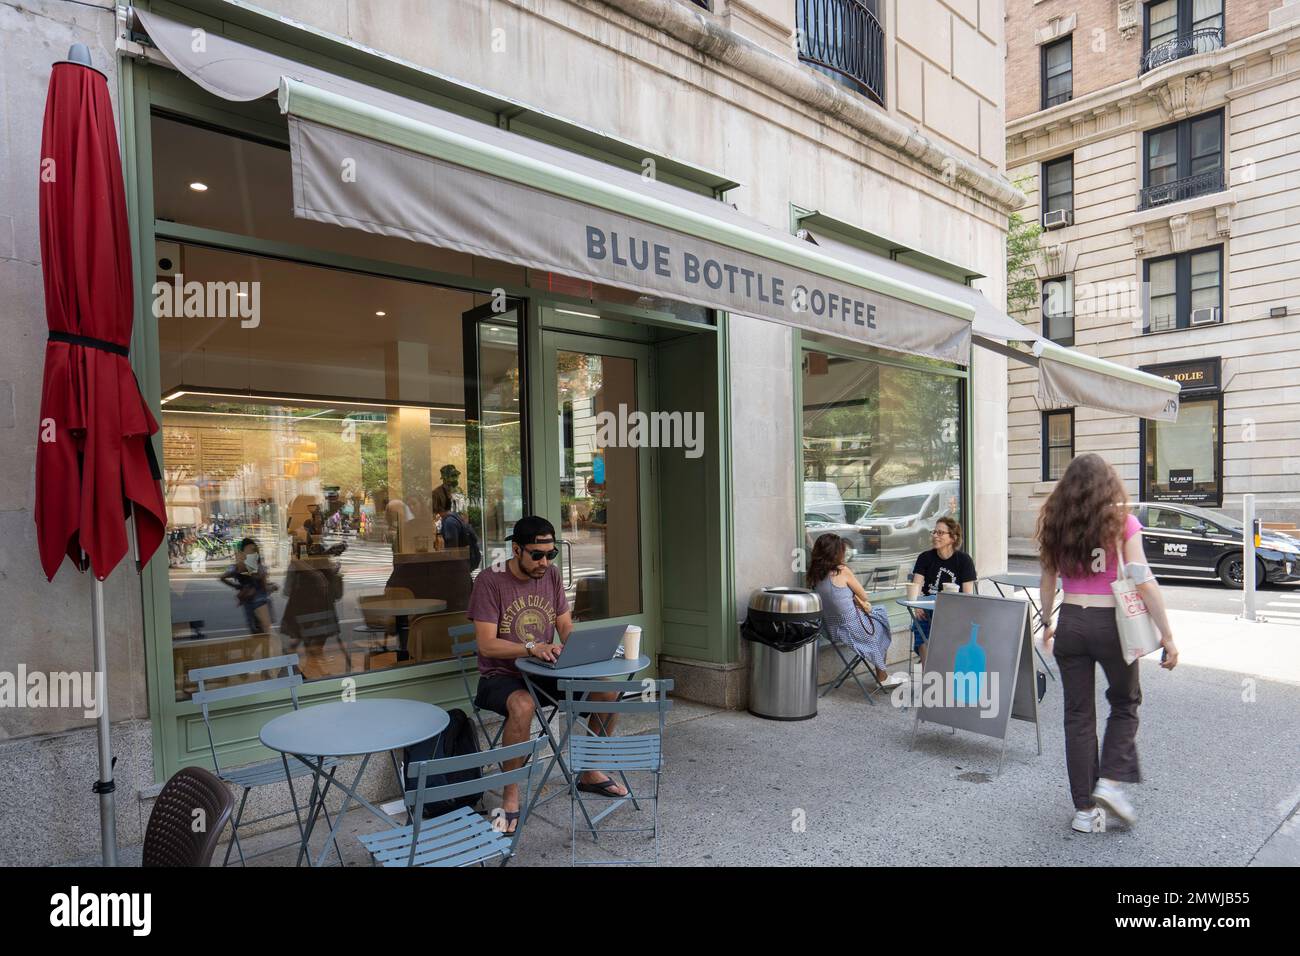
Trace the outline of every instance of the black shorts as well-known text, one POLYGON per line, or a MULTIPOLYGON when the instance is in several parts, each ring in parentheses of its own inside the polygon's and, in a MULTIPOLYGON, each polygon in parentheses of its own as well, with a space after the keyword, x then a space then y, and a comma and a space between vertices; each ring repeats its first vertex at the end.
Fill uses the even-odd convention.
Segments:
MULTIPOLYGON (((483 710, 487 710, 502 716, 507 716, 507 701, 511 694, 518 690, 527 693, 528 688, 522 676, 499 675, 501 676, 480 676, 474 705, 483 710)), ((562 697, 558 687, 558 677, 548 676, 532 676, 534 687, 541 695, 547 695, 553 700, 562 702, 562 697)), ((540 701, 545 705, 549 705, 549 701, 543 696, 540 701)))

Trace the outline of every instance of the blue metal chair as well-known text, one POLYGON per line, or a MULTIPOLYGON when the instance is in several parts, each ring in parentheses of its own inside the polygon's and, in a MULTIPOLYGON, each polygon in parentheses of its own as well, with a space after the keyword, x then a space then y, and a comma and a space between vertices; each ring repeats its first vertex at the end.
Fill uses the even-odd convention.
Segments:
POLYGON ((489 732, 488 723, 484 718, 484 714, 476 704, 474 690, 470 682, 471 673, 477 675, 477 645, 475 637, 475 625, 472 623, 450 627, 447 633, 452 637, 451 652, 456 661, 465 692, 465 697, 472 709, 488 748, 496 747, 503 733, 505 720, 497 715, 489 712, 490 718, 498 721, 495 732, 489 732))
MULTIPOLYGON (((229 865, 232 847, 238 851, 241 865, 246 865, 247 860, 293 846, 302 846, 303 822, 293 782, 293 778, 313 775, 312 768, 297 760, 290 762, 286 756, 227 769, 221 767, 212 727, 210 706, 215 703, 287 689, 294 710, 299 709, 297 690, 304 678, 297 670, 298 656, 290 654, 271 658, 191 669, 189 679, 199 687, 191 700, 200 707, 208 738, 214 768, 218 778, 243 790, 237 811, 231 821, 232 832, 222 866, 229 865), (287 780, 300 837, 298 842, 273 847, 245 856, 239 838, 239 827, 262 822, 289 814, 288 810, 245 821, 242 817, 249 794, 257 788, 280 784, 287 780), (260 676, 255 679, 209 690, 206 682, 282 671, 284 676, 260 676)), ((336 758, 328 758, 322 763, 331 778, 338 764, 336 758)), ((314 775, 310 806, 314 806, 318 793, 314 775)), ((327 825, 331 826, 328 809, 324 808, 327 825)))
POLYGON ((412 823, 400 828, 359 836, 360 841, 377 864, 388 867, 430 866, 457 867, 481 864, 500 856, 502 866, 512 857, 526 821, 533 774, 540 762, 536 757, 543 740, 536 739, 475 754, 419 761, 407 767, 408 780, 415 779, 415 789, 406 791, 406 802, 412 813, 412 823), (520 814, 514 834, 505 833, 473 808, 465 807, 425 820, 422 815, 426 804, 489 791, 512 784, 521 786, 520 814), (481 769, 520 758, 527 758, 523 766, 511 771, 500 771, 457 783, 430 784, 431 778, 473 768, 481 769))
POLYGON ((667 712, 673 704, 665 694, 674 688, 674 680, 617 681, 560 679, 557 686, 564 695, 563 705, 567 722, 571 807, 571 865, 657 864, 659 857, 659 791, 663 765, 662 742, 667 712), (580 804, 595 842, 599 833, 653 832, 654 858, 648 860, 578 860, 576 852, 577 815, 580 804), (584 715, 657 713, 658 732, 615 737, 575 733, 584 715), (595 814, 590 813, 578 790, 579 776, 588 770, 619 774, 629 793, 621 798, 600 797, 607 806, 595 814), (653 826, 597 829, 597 822, 629 801, 640 810, 639 801, 654 802, 653 826), (637 796, 625 776, 628 772, 653 774, 654 786, 651 796, 637 796), (590 693, 615 692, 621 698, 611 701, 590 699, 590 693))

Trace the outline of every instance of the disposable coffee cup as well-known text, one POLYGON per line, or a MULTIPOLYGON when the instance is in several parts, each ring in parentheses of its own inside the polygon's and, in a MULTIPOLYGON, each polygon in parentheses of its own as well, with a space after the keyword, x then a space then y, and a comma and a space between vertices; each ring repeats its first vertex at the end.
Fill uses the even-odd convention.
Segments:
POLYGON ((625 659, 630 660, 637 660, 640 655, 641 628, 638 626, 628 626, 625 630, 623 639, 624 655, 625 659))
POLYGON ((958 593, 960 589, 959 585, 954 583, 944 583, 942 586, 942 591, 950 593, 958 593))

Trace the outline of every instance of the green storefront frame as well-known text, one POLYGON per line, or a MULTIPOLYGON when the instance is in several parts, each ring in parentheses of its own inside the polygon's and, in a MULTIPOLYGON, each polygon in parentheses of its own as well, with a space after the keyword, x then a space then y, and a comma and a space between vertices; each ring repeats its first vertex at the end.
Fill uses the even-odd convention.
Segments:
MULTIPOLYGON (((729 463, 727 318, 720 314, 712 327, 682 320, 670 314, 625 306, 592 305, 591 301, 497 281, 482 280, 155 219, 153 202, 151 117, 156 110, 287 147, 287 131, 256 104, 237 104, 217 99, 165 68, 121 56, 119 60, 119 96, 128 210, 135 252, 136 318, 131 358, 142 389, 155 414, 161 420, 161 354, 157 325, 149 307, 153 276, 144 264, 154 262, 157 239, 177 241, 491 294, 502 287, 509 297, 528 301, 527 316, 553 314, 556 308, 601 312, 598 320, 555 319, 553 325, 581 334, 636 340, 654 327, 699 333, 714 340, 710 403, 716 414, 717 433, 705 448, 711 471, 703 507, 713 507, 717 519, 702 548, 713 594, 707 606, 674 633, 698 635, 693 640, 664 638, 659 652, 717 663, 735 662, 738 652, 734 615, 729 463)), ((149 705, 154 742, 154 776, 160 782, 186 764, 211 764, 199 707, 174 698, 171 605, 167 560, 156 555, 140 576, 149 705)), ((406 697, 448 706, 465 705, 455 661, 443 661, 309 682, 301 687, 300 700, 305 705, 339 699, 344 694, 406 697)), ((224 763, 234 765, 269 756, 256 737, 264 722, 289 707, 278 694, 250 697, 215 713, 214 724, 224 763)), ((220 29, 223 24, 187 8, 155 2, 158 11, 220 29)), ((529 349, 525 376, 534 391, 539 380, 540 350, 529 349)), ((566 146, 625 165, 625 157, 607 156, 580 140, 566 146)), ((374 78, 362 69, 334 63, 336 71, 363 82, 374 78)), ((541 336, 541 322, 526 317, 526 335, 541 336)), ((304 38, 314 46, 328 46, 328 41, 307 33, 304 38)), ((535 474, 543 464, 534 459, 525 466, 535 474)), ((647 600, 665 600, 657 585, 647 600)), ((695 182, 697 191, 713 193, 709 187, 695 182)), ((476 116, 482 109, 468 106, 464 111, 476 116)), ((194 5, 212 10, 212 2, 194 5)))

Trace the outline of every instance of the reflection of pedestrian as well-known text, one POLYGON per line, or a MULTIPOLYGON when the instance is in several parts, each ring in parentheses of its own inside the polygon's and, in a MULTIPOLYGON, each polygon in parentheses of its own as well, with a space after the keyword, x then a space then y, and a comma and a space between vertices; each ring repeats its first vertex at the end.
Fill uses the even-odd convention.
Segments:
POLYGON ((439 470, 443 482, 432 491, 432 508, 434 512, 445 511, 450 512, 455 510, 455 500, 459 482, 460 471, 452 464, 446 464, 439 470))
POLYGON ((260 550, 255 539, 245 537, 237 546, 234 563, 219 580, 237 590, 237 601, 243 611, 251 634, 270 634, 272 630, 270 607, 270 593, 277 590, 277 586, 269 582, 267 570, 260 560, 260 550))
POLYGON ((343 587, 341 572, 336 562, 323 555, 293 557, 286 572, 284 591, 286 603, 280 624, 280 632, 296 644, 303 643, 307 659, 315 662, 317 671, 322 670, 324 644, 331 637, 339 638, 340 627, 335 604, 342 597, 343 587))
POLYGON ((324 532, 324 520, 318 499, 311 495, 302 494, 296 496, 290 506, 286 529, 297 545, 302 546, 296 550, 309 551, 314 544, 318 544, 324 532))

